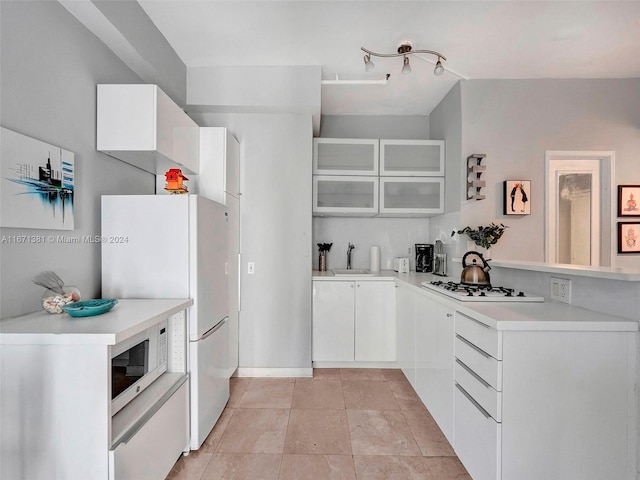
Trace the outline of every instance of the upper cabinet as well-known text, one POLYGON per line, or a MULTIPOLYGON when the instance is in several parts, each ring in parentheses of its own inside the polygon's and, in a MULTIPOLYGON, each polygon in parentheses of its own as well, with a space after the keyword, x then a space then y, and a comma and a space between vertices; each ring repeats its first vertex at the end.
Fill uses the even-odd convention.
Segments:
POLYGON ((194 179, 197 185, 197 193, 218 202, 226 205, 226 194, 230 195, 236 198, 240 198, 240 176, 239 172, 240 166, 240 146, 236 138, 224 127, 201 127, 200 132, 200 150, 199 173, 194 179))
POLYGON ((313 145, 313 174, 323 175, 378 176, 379 139, 350 139, 314 138, 313 145))
POLYGON ((140 84, 102 84, 97 86, 97 150, 101 151, 153 174, 162 174, 170 168, 179 168, 188 174, 199 173, 199 126, 156 85, 140 84))
POLYGON ((401 176, 405 177, 420 176, 444 176, 444 141, 436 140, 380 140, 380 176, 401 176))
POLYGON ((430 216, 444 213, 444 152, 445 142, 440 140, 391 140, 315 138, 313 160, 313 214, 317 216, 393 216, 397 217, 430 216))

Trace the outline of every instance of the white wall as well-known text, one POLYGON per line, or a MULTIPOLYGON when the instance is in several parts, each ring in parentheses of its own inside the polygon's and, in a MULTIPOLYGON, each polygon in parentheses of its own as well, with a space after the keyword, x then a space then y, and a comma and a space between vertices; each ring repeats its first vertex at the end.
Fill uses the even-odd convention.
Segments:
POLYGON ((430 128, 430 117, 426 115, 408 115, 404 116, 396 115, 321 115, 320 137, 333 138, 359 138, 388 139, 428 139, 430 128))
MULTIPOLYGON (((0 228, 0 235, 100 235, 100 194, 153 194, 155 177, 95 151, 96 83, 137 83, 141 80, 94 36, 57 2, 34 1, 29 2, 2 2, 0 9, 1 106, 0 115, 2 126, 75 152, 76 194, 74 199, 75 211, 75 231, 36 230, 0 228)), ((100 297, 100 245, 48 243, 38 245, 1 243, 0 248, 0 318, 15 316, 40 309, 43 289, 32 284, 33 277, 42 271, 53 270, 67 283, 78 286, 86 299, 100 297)))
POLYGON ((226 126, 241 144, 241 247, 242 257, 241 278, 242 292, 241 296, 239 368, 311 368, 311 178, 312 120, 310 115, 278 114, 194 114, 194 119, 202 126, 226 126), (255 274, 247 275, 247 262, 255 262, 255 274))
MULTIPOLYGON (((475 153, 486 153, 487 172, 483 176, 487 181, 487 200, 463 202, 461 212, 461 226, 485 225, 496 220, 506 224, 510 227, 497 245, 491 249, 495 258, 544 261, 544 150, 612 150, 616 152, 616 184, 640 184, 640 163, 637 156, 640 151, 640 79, 541 80, 484 80, 462 81, 462 157, 475 153), (508 179, 526 179, 532 181, 531 216, 502 216, 502 181, 508 179)), ((640 255, 617 256, 616 267, 640 267, 640 255)))

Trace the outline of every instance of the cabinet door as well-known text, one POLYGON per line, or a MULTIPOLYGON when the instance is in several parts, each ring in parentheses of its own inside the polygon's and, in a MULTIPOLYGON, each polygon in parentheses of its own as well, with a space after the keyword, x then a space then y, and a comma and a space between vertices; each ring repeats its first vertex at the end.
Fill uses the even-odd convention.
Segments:
POLYGON ((378 212, 378 177, 371 177, 323 176, 313 175, 313 215, 326 215, 346 216, 350 215, 359 216, 375 216, 378 212))
POLYGON ((354 361, 354 282, 328 281, 313 281, 313 297, 312 357, 312 361, 354 361))
POLYGON ((436 140, 380 140, 380 175, 389 176, 444 176, 444 141, 436 140))
POLYGON ((355 335, 355 361, 396 361, 395 291, 395 281, 363 281, 356 282, 355 335))
POLYGON ((396 291, 396 316, 397 332, 396 341, 397 361, 399 366, 413 387, 416 388, 416 339, 415 335, 416 321, 416 315, 415 304, 417 295, 407 288, 399 285, 396 291))
POLYGON ((367 176, 378 175, 378 159, 379 141, 375 139, 348 139, 314 138, 313 165, 313 174, 330 175, 362 175, 367 176))
POLYGON ((380 216, 426 216, 444 213, 444 178, 389 177, 380 177, 380 216))
POLYGON ((422 295, 418 295, 416 306, 417 317, 416 322, 416 391, 448 440, 453 444, 453 406, 454 384, 454 339, 455 335, 454 320, 454 311, 422 295))

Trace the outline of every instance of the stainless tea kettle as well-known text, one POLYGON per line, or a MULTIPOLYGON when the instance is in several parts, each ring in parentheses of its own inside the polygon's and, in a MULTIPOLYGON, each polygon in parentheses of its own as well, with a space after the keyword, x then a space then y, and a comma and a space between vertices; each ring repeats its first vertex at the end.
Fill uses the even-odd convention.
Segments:
POLYGON ((490 277, 488 273, 491 268, 481 253, 474 251, 469 251, 463 256, 462 263, 463 269, 461 275, 461 283, 469 285, 490 285, 490 277), (478 265, 476 258, 473 258, 471 264, 467 264, 466 260, 469 255, 476 255, 482 262, 482 266, 478 265))

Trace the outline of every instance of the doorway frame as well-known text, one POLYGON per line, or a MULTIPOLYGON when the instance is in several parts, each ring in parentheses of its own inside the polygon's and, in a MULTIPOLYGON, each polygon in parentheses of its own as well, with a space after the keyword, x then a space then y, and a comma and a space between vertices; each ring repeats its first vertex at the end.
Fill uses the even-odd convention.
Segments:
POLYGON ((616 241, 615 237, 616 233, 614 226, 617 212, 617 205, 613 197, 615 190, 615 151, 570 151, 550 150, 545 152, 545 262, 550 263, 556 263, 551 256, 555 255, 557 214, 552 220, 550 214, 549 185, 550 165, 551 161, 559 161, 594 160, 599 162, 600 170, 600 189, 599 194, 601 202, 600 210, 599 235, 600 250, 598 258, 598 266, 606 266, 615 267, 616 249, 615 250, 616 241), (608 248, 608 255, 602 252, 608 248), (603 228, 609 230, 603 232, 603 228))

